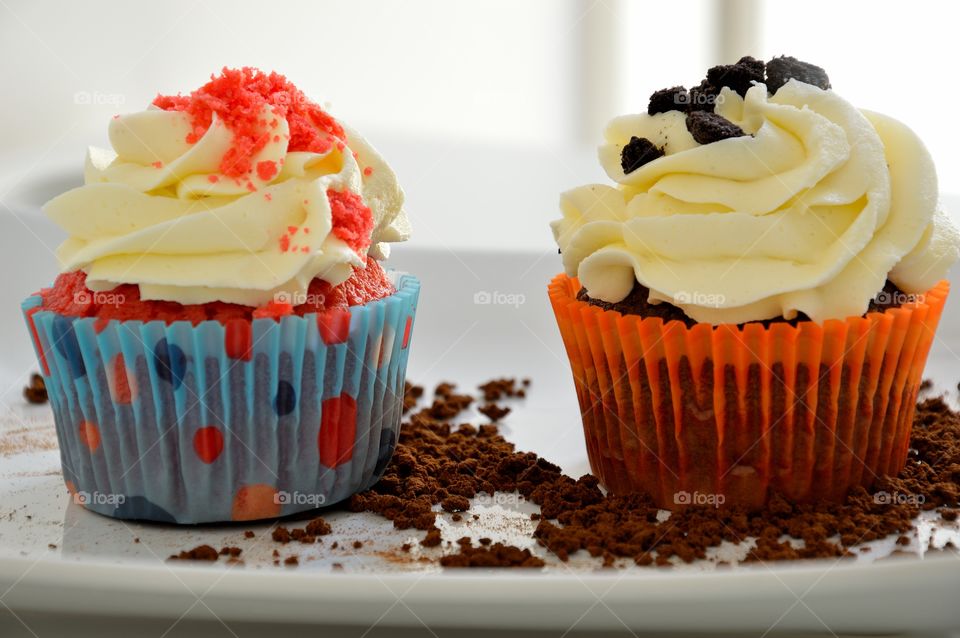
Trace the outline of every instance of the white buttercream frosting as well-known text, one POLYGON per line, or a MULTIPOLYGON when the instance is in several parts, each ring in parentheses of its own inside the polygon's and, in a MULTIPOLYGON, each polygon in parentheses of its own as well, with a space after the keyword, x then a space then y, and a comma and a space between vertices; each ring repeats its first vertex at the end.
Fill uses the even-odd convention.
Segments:
POLYGON ((735 323, 804 314, 815 321, 861 315, 888 278, 907 293, 923 293, 941 279, 960 254, 960 236, 938 206, 937 174, 927 149, 909 128, 886 116, 857 109, 833 91, 792 80, 770 97, 762 83, 749 88, 744 98, 724 87, 715 112, 740 126, 747 135, 700 145, 688 133, 683 112, 621 116, 610 123, 599 151, 600 163, 617 186, 587 185, 561 195, 562 218, 551 224, 568 275, 577 276, 591 297, 610 302, 622 301, 637 282, 649 288, 651 302, 665 301, 681 307, 693 320, 714 324, 735 323), (648 138, 666 154, 625 175, 620 154, 632 136, 648 138))

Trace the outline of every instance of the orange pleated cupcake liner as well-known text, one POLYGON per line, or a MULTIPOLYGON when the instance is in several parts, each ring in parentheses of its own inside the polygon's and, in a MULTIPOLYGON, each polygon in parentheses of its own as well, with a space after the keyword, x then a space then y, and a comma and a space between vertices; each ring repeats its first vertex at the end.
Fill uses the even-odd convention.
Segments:
POLYGON ((870 486, 879 476, 899 474, 906 460, 914 410, 923 370, 950 286, 944 280, 913 302, 862 317, 815 322, 734 325, 682 324, 605 310, 576 299, 580 281, 562 274, 550 282, 549 294, 573 373, 592 471, 611 493, 645 492, 664 508, 673 509, 688 504, 738 505, 759 509, 775 491, 794 501, 842 500, 853 485, 870 486))

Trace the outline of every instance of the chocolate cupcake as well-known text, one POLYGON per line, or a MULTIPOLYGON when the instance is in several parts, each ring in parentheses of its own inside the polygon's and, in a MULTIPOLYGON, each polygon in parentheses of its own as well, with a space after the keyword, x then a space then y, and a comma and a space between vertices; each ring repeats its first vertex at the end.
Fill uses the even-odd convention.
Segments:
POLYGON ((566 270, 549 284, 549 293, 574 375, 592 469, 611 492, 645 491, 666 509, 696 503, 762 506, 774 491, 794 500, 842 499, 852 485, 868 485, 882 474, 895 474, 904 466, 917 389, 949 288, 943 277, 959 255, 960 237, 939 207, 935 168, 926 149, 910 128, 884 115, 858 110, 832 90, 823 68, 782 56, 765 64, 752 58, 712 68, 695 92, 676 87, 655 93, 647 113, 616 118, 608 127, 598 157, 615 186, 589 185, 565 193, 561 199, 562 218, 551 224, 566 270))

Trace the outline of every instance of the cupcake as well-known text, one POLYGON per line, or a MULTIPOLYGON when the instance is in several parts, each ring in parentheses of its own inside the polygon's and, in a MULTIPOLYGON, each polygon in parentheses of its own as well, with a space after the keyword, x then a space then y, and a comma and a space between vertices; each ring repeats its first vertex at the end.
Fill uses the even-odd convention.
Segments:
POLYGON ((335 503, 379 480, 398 439, 405 371, 419 288, 416 277, 382 269, 391 242, 406 240, 410 232, 396 175, 372 146, 309 99, 282 75, 247 68, 224 71, 189 95, 158 96, 145 111, 115 116, 108 127, 111 150, 89 149, 82 185, 51 200, 43 209, 69 236, 56 252, 63 272, 52 285, 27 299, 22 306, 53 408, 66 485, 77 503, 107 516, 178 523, 248 520, 280 516, 335 503))
POLYGON ((573 189, 561 196, 562 218, 551 223, 565 270, 549 284, 549 294, 573 373, 592 470, 611 492, 644 492, 663 508, 695 504, 761 507, 774 492, 795 501, 842 500, 850 489, 899 472, 905 463, 918 386, 949 288, 943 276, 958 257, 960 238, 939 205, 935 167, 923 144, 909 128, 885 115, 857 109, 833 91, 823 68, 786 56, 763 62, 746 56, 735 64, 713 67, 695 88, 673 87, 653 93, 646 113, 619 117, 608 124, 598 158, 615 186, 596 184, 573 189))

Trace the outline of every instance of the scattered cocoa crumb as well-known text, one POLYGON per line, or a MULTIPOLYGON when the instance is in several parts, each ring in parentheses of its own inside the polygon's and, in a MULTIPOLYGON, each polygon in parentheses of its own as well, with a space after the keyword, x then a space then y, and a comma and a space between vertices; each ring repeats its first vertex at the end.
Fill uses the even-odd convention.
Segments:
POLYGON ((255 538, 255 534, 252 530, 248 530, 244 532, 244 537, 248 539, 255 538))
POLYGON ((322 536, 330 534, 332 530, 331 526, 322 517, 318 517, 311 520, 307 525, 305 529, 307 534, 315 536, 322 536))
POLYGON ((135 537, 133 540, 133 541, 135 544, 139 544, 141 542, 139 537, 135 537))
MULTIPOLYGON (((525 389, 517 387, 517 381, 512 378, 502 378, 498 379, 493 379, 478 386, 481 391, 483 400, 487 402, 491 402, 498 401, 505 397, 510 398, 521 398, 525 396, 525 389)), ((531 384, 529 379, 524 379, 520 382, 523 387, 527 387, 531 384)))
POLYGON ((34 373, 30 377, 30 382, 23 390, 23 395, 26 401, 32 404, 45 404, 48 400, 48 395, 43 378, 40 374, 34 373))
POLYGON ((57 545, 53 543, 49 543, 48 545, 48 549, 52 549, 53 550, 58 548, 58 546, 57 545))
POLYGON ((332 570, 343 570, 343 566, 340 562, 336 562, 331 565, 332 570))
POLYGON ((289 566, 295 566, 299 565, 299 561, 298 556, 294 555, 288 557, 283 561, 284 565, 289 566))
POLYGON ((211 561, 218 561, 219 554, 216 549, 209 545, 204 544, 189 550, 182 551, 178 554, 169 556, 168 560, 188 560, 211 561))
POLYGON ((492 541, 490 538, 482 537, 484 538, 480 538, 478 542, 482 545, 487 546, 485 545, 490 545, 492 541))
POLYGON ((339 542, 335 541, 331 546, 331 549, 337 549, 339 546, 339 542))
POLYGON ((226 555, 234 558, 239 557, 242 552, 241 548, 233 546, 226 546, 221 548, 219 552, 220 556, 226 555))
POLYGON ((401 545, 401 551, 408 553, 411 551, 412 547, 413 546, 409 543, 405 543, 401 545))
POLYGON ((274 549, 272 553, 272 556, 275 558, 279 557, 280 555, 279 551, 276 549, 274 549))
POLYGON ((363 543, 361 541, 357 540, 353 542, 352 547, 355 549, 360 549, 363 547, 363 543))
POLYGON ((459 540, 459 552, 440 557, 440 564, 445 567, 514 567, 539 568, 545 566, 545 561, 531 553, 529 549, 520 549, 514 546, 497 543, 489 546, 473 547, 469 538, 459 540))
POLYGON ((273 541, 283 544, 289 543, 293 538, 289 530, 285 527, 281 526, 277 526, 272 533, 272 537, 273 541))
POLYGON ((439 529, 430 529, 424 538, 424 539, 420 541, 421 545, 428 547, 435 547, 441 544, 442 539, 441 534, 439 529))
POLYGON ((933 380, 929 379, 923 379, 919 387, 919 392, 924 392, 930 390, 933 386, 933 380))
POLYGON ((441 501, 441 507, 444 511, 451 512, 462 512, 468 510, 470 505, 469 501, 466 497, 456 494, 454 494, 447 497, 441 501))
POLYGON ((896 540, 896 544, 899 545, 904 546, 909 545, 911 541, 909 537, 904 535, 900 535, 896 540))
POLYGON ((461 522, 463 518, 461 514, 457 513, 456 513, 451 516, 451 520, 455 522, 461 522))
POLYGON ((272 539, 276 542, 284 544, 294 541, 304 544, 313 544, 317 541, 317 537, 330 534, 332 530, 331 527, 324 519, 317 517, 309 522, 305 528, 297 528, 289 529, 283 526, 277 526, 272 533, 272 539))
POLYGON ((495 422, 504 417, 511 412, 511 408, 507 407, 503 407, 493 403, 489 403, 478 408, 478 411, 486 416, 495 422))
POLYGON ((468 395, 455 393, 456 384, 445 382, 437 385, 434 391, 434 401, 430 408, 425 411, 431 417, 438 420, 446 420, 455 416, 471 405, 474 399, 468 395))

